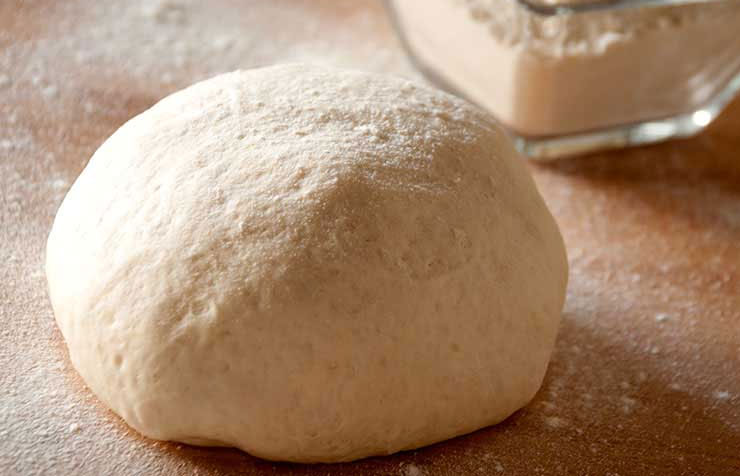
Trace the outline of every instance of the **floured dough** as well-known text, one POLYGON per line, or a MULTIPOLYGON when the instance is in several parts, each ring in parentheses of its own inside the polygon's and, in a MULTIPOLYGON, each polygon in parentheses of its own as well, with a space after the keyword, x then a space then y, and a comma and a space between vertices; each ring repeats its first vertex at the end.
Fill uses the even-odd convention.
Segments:
POLYGON ((501 421, 532 398, 543 378, 556 335, 567 279, 567 263, 560 233, 526 169, 497 125, 479 110, 447 94, 393 77, 300 65, 287 65, 221 75, 175 93, 124 125, 99 148, 66 197, 55 220, 48 242, 46 266, 52 303, 74 365, 95 394, 137 431, 152 438, 197 444, 235 446, 262 458, 305 462, 349 460, 423 446, 501 421))

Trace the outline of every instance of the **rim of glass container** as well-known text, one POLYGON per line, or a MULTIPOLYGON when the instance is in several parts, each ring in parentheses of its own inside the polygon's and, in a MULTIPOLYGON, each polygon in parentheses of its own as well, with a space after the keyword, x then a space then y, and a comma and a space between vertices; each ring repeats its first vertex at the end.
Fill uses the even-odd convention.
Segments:
POLYGON ((528 10, 538 14, 547 16, 567 14, 582 13, 607 10, 611 11, 639 7, 654 7, 710 3, 728 2, 737 0, 513 0, 528 10))

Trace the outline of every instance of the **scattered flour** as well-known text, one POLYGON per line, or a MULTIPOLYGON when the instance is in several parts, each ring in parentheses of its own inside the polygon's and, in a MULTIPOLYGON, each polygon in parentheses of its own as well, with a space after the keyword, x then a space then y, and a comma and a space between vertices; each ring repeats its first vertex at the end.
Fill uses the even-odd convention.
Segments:
POLYGON ((633 398, 625 396, 620 397, 621 408, 623 413, 628 414, 632 412, 637 404, 637 400, 633 398))
POLYGON ((659 322, 663 322, 669 319, 670 316, 668 314, 664 313, 659 313, 654 316, 655 321, 659 322))
POLYGON ((50 184, 51 188, 58 190, 65 189, 70 185, 68 181, 64 179, 58 178, 60 179, 55 179, 50 181, 50 184))
POLYGON ((561 417, 553 416, 548 416, 543 419, 548 427, 555 429, 563 428, 567 426, 567 421, 561 417))
POLYGON ((42 89, 44 97, 51 98, 60 93, 58 87, 47 83, 52 79, 74 83, 86 78, 94 71, 98 82, 125 76, 149 85, 160 85, 172 90, 223 72, 281 62, 316 62, 373 71, 394 71, 398 74, 419 79, 421 75, 413 69, 391 34, 387 21, 376 13, 383 5, 366 8, 338 7, 332 2, 294 2, 289 9, 278 2, 257 2, 248 9, 225 2, 201 2, 194 0, 116 0, 108 2, 60 2, 54 6, 54 16, 60 21, 49 25, 48 31, 34 42, 11 45, 5 55, 27 58, 28 67, 17 80, 25 80, 42 89), (327 28, 328 14, 342 15, 327 28), (276 31, 275 24, 291 24, 284 31, 276 31), (255 18, 270 18, 269 23, 255 18), (358 37, 364 38, 362 42, 352 41, 358 37))
POLYGON ((187 12, 185 3, 176 1, 164 0, 157 0, 145 5, 141 10, 142 15, 147 18, 152 19, 157 23, 166 24, 174 24, 181 25, 185 23, 187 19, 187 12))
POLYGON ((545 411, 551 412, 557 410, 557 406, 553 403, 549 401, 542 401, 541 403, 545 411))
POLYGON ((56 97, 58 95, 59 91, 58 87, 54 85, 48 85, 41 89, 41 92, 44 97, 48 99, 52 99, 56 97))
POLYGON ((403 472, 404 476, 422 476, 425 474, 421 468, 412 463, 409 463, 403 466, 403 472))
POLYGON ((725 401, 730 399, 731 398, 731 394, 729 392, 725 391, 720 391, 718 390, 713 393, 714 398, 719 401, 725 401))

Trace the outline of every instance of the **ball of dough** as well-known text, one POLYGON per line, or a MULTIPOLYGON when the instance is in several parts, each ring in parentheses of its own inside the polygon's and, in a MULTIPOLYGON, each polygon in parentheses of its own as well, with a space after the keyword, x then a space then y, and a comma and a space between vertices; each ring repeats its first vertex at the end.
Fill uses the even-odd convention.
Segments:
POLYGON ((306 462, 344 461, 419 447, 497 423, 527 403, 541 384, 554 343, 568 276, 563 240, 528 171, 497 124, 480 110, 450 95, 394 77, 302 65, 287 65, 221 75, 173 94, 122 126, 98 149, 59 208, 48 242, 46 267, 52 304, 74 365, 94 393, 131 426, 148 437, 200 445, 233 446, 265 459, 306 462))

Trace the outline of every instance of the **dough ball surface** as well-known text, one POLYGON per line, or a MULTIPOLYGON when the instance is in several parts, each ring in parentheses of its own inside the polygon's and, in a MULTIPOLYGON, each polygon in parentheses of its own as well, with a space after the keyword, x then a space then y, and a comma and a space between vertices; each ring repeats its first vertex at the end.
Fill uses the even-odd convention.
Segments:
POLYGON ((132 427, 148 437, 202 445, 234 446, 262 458, 304 462, 343 461, 419 447, 497 423, 529 402, 541 384, 555 340, 567 281, 567 263, 561 235, 525 167, 496 123, 472 105, 444 93, 394 77, 302 65, 285 65, 221 75, 177 92, 123 125, 98 149, 60 206, 48 241, 46 268, 52 304, 73 364, 93 392, 132 427))

